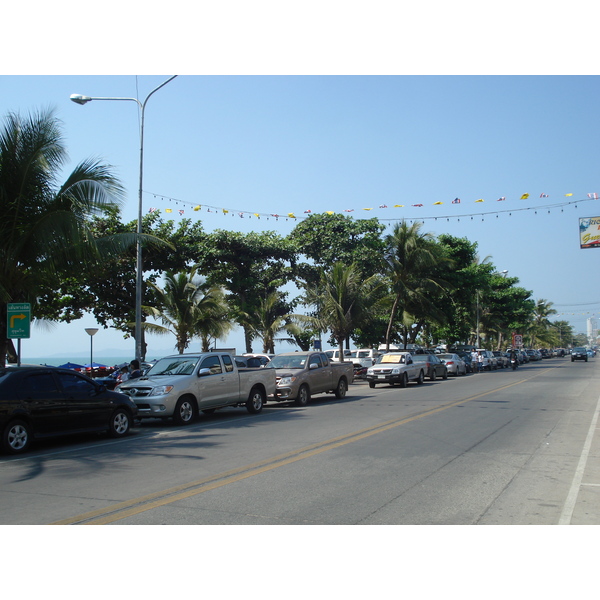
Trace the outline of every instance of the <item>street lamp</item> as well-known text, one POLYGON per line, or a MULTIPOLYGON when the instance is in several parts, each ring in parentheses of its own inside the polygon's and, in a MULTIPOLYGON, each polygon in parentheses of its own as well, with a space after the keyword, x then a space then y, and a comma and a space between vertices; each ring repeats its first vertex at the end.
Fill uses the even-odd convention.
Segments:
POLYGON ((69 99, 78 104, 83 105, 93 100, 126 101, 133 101, 137 103, 141 111, 140 130, 140 153, 138 207, 136 254, 136 290, 135 313, 135 341, 136 345, 135 356, 139 361, 143 361, 144 355, 142 341, 142 307, 143 285, 142 247, 141 243, 143 208, 142 198, 143 184, 143 159, 144 137, 144 115, 146 105, 149 99, 153 94, 175 78, 178 75, 174 75, 150 92, 143 102, 135 98, 107 97, 91 97, 78 94, 72 94, 69 99))
POLYGON ((98 328, 85 328, 85 330, 90 336, 90 378, 93 374, 93 336, 98 332, 98 328))

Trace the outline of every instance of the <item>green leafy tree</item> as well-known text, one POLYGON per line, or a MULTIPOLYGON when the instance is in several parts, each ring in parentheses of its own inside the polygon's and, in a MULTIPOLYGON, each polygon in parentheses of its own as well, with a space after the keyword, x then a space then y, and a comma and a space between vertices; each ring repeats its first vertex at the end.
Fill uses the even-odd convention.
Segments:
MULTIPOLYGON (((206 276, 210 283, 222 285, 228 292, 227 299, 234 319, 244 330, 246 352, 252 352, 252 343, 259 325, 257 316, 261 299, 278 290, 294 278, 296 255, 288 241, 274 232, 253 232, 246 234, 221 230, 217 230, 202 237, 197 243, 198 261, 198 271, 206 276)), ((284 305, 282 295, 279 300, 279 310, 281 315, 290 313, 292 304, 284 305)))
POLYGON ((323 213, 312 215, 298 224, 288 237, 298 255, 297 274, 306 286, 313 286, 319 283, 323 269, 330 270, 336 262, 348 264, 356 263, 356 268, 366 277, 382 271, 384 267, 383 258, 383 244, 382 233, 385 227, 376 219, 354 219, 350 216, 323 213), (304 256, 309 262, 301 260, 304 256))
POLYGON ((91 158, 79 163, 62 184, 58 182, 60 170, 68 159, 59 121, 50 109, 24 117, 10 112, 0 133, 0 208, 2 215, 0 222, 0 356, 4 359, 8 350, 15 351, 7 338, 6 323, 7 302, 29 302, 32 306, 32 314, 36 319, 43 315, 38 299, 60 286, 62 276, 82 270, 95 268, 103 256, 122 249, 136 240, 134 236, 96 240, 89 230, 89 217, 123 201, 123 188, 111 171, 111 167, 91 158))

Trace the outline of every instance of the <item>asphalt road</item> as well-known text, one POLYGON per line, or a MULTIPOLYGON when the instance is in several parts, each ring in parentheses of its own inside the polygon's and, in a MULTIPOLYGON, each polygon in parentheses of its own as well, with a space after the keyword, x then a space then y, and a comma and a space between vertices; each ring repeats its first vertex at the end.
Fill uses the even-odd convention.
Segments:
POLYGON ((260 415, 250 415, 242 408, 223 409, 183 429, 168 422, 146 421, 124 440, 110 440, 100 436, 68 438, 35 444, 31 452, 20 457, 0 456, 0 524, 140 524, 231 525, 472 524, 600 524, 600 445, 598 430, 600 377, 599 358, 585 363, 556 358, 520 367, 516 372, 505 370, 410 385, 405 389, 382 386, 372 390, 363 382, 352 385, 346 398, 338 401, 333 395, 315 397, 307 408, 268 403, 260 415))

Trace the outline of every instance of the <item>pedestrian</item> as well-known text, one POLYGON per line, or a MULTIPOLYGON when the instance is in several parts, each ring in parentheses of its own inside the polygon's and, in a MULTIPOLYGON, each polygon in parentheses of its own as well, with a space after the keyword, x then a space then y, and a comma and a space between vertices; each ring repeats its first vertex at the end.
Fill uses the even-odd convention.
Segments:
POLYGON ((478 352, 478 367, 480 372, 483 372, 484 368, 483 361, 484 363, 484 359, 483 352, 478 352))
POLYGON ((479 365, 478 360, 479 360, 479 356, 475 348, 474 348, 471 353, 471 359, 472 369, 474 373, 477 373, 479 369, 479 365))
POLYGON ((129 367, 130 367, 129 379, 133 379, 141 377, 142 373, 140 369, 140 364, 138 360, 137 359, 133 359, 130 363, 129 367))

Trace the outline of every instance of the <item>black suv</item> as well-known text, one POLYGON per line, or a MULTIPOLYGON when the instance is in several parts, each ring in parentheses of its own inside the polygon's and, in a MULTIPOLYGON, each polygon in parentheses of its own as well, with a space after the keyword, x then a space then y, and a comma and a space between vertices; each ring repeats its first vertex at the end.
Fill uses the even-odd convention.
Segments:
POLYGON ((123 394, 107 390, 104 386, 77 372, 64 368, 30 366, 26 367, 0 367, 0 442, 3 450, 11 455, 26 451, 33 438, 39 438, 74 433, 106 431, 113 437, 122 437, 128 433, 138 411, 136 404, 123 394))
POLYGON ((571 353, 571 360, 572 362, 576 360, 584 360, 586 363, 588 360, 588 356, 586 348, 580 347, 576 348, 574 348, 571 353))

